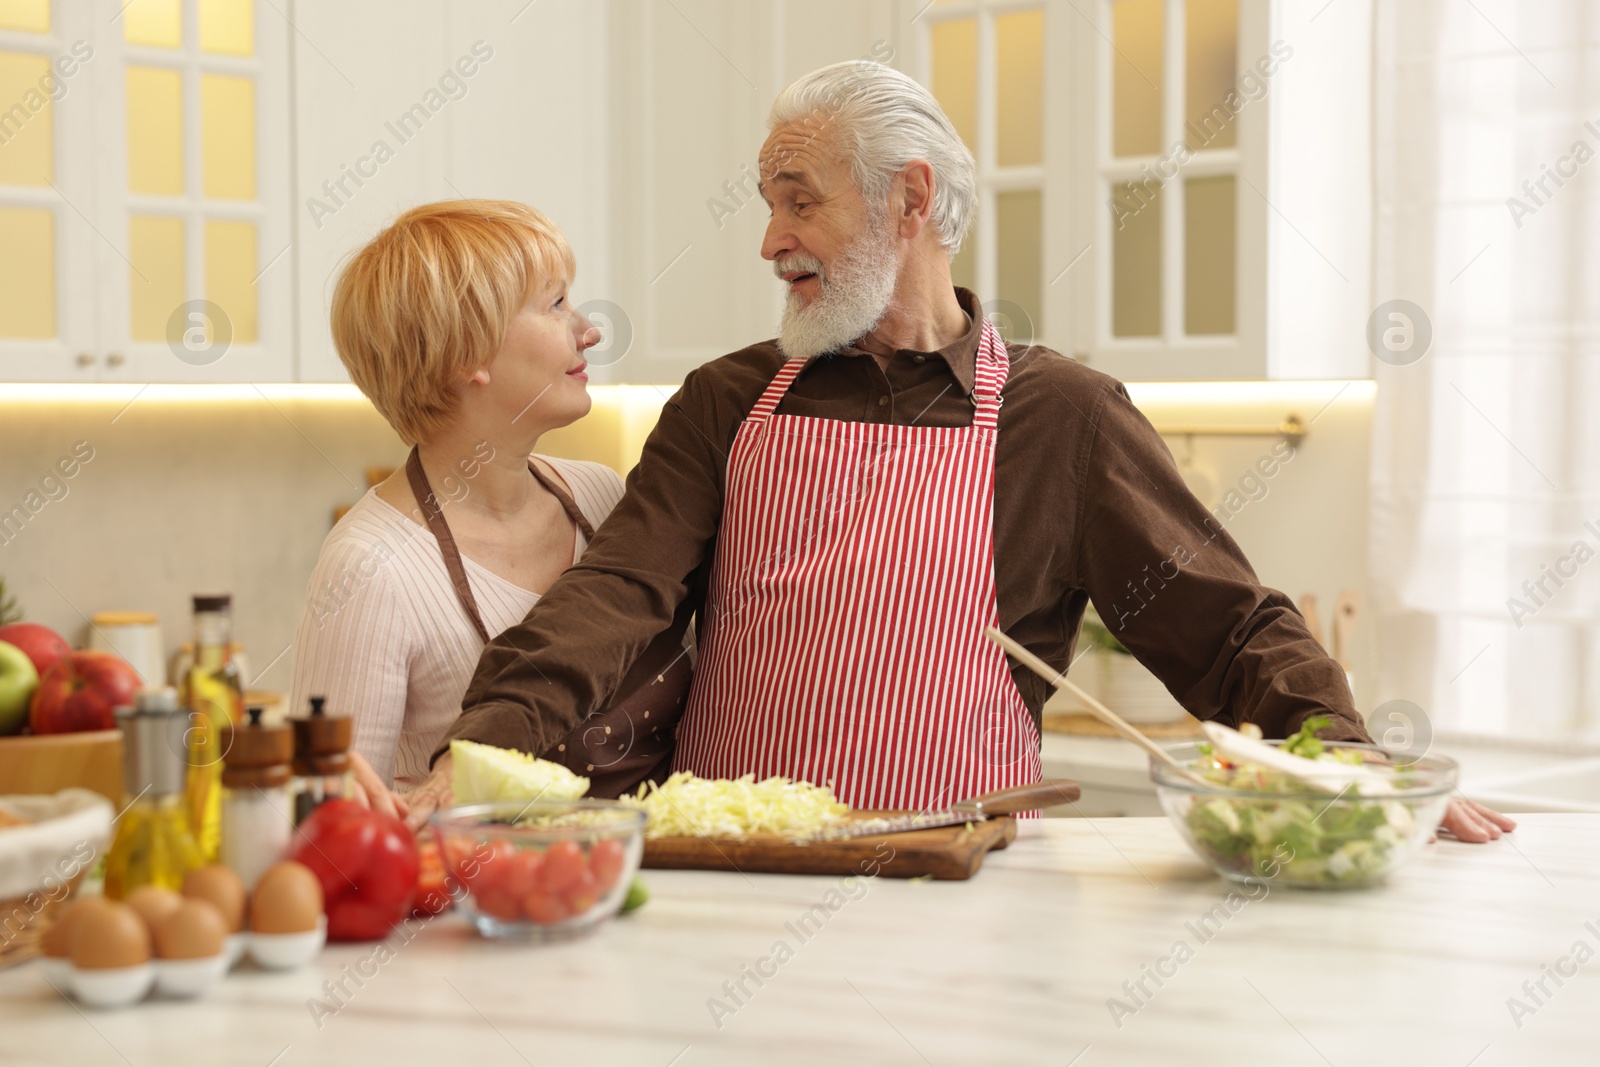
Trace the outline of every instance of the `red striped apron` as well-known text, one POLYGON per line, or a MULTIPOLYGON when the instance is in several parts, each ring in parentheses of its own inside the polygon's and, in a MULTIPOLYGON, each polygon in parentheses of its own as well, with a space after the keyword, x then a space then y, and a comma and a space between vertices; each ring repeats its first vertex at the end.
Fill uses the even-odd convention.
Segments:
POLYGON ((706 777, 783 776, 832 786, 842 801, 863 809, 922 809, 1041 779, 1038 733, 1000 650, 982 632, 997 623, 993 536, 994 462, 1000 394, 1010 369, 1006 349, 995 327, 984 321, 976 367, 974 420, 970 427, 926 427, 864 423, 774 414, 805 361, 788 361, 769 384, 736 435, 728 461, 726 495, 694 677, 672 767, 706 777))

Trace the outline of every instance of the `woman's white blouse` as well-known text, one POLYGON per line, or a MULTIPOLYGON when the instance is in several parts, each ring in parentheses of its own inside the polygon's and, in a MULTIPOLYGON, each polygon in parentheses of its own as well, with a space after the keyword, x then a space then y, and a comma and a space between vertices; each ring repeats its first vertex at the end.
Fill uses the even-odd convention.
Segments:
MULTIPOLYGON (((310 695, 326 695, 328 713, 353 716, 354 746, 390 785, 404 790, 425 779, 432 751, 461 711, 461 702, 483 646, 456 594, 433 534, 370 491, 359 500, 326 537, 307 589, 306 607, 296 634, 291 714, 304 714, 310 695)), ((604 464, 539 456, 563 478, 584 516, 597 529, 624 493, 622 479, 604 464)), ((464 567, 486 629, 494 636, 522 620, 540 598, 464 557, 464 567)), ((573 563, 588 545, 578 530, 573 563)))

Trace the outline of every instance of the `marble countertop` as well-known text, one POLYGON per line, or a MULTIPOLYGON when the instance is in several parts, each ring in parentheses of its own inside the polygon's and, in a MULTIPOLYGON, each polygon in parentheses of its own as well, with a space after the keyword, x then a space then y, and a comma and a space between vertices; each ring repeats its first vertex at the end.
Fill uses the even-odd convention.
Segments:
POLYGON ((1600 824, 1600 814, 1527 815, 1516 834, 1488 846, 1436 843, 1379 890, 1317 893, 1280 889, 1239 896, 1191 855, 1164 819, 1040 820, 969 883, 646 871, 654 900, 584 940, 546 947, 484 943, 457 916, 443 916, 386 945, 332 946, 309 968, 281 975, 241 968, 199 1002, 150 1001, 115 1013, 81 1009, 53 993, 33 963, 0 973, 0 1064, 268 1065, 611 1064, 686 1067, 716 1064, 1035 1065, 1215 1064, 1491 1067, 1595 1063, 1600 987, 1600 824))

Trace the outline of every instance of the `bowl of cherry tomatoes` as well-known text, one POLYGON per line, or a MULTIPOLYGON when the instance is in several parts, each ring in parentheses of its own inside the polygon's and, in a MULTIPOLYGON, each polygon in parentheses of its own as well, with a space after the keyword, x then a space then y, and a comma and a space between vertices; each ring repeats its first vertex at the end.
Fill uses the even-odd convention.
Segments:
POLYGON ((484 937, 520 937, 551 940, 575 936, 591 930, 619 911, 642 858, 645 812, 614 801, 580 799, 561 801, 503 802, 456 807, 437 812, 430 822, 446 870, 466 889, 458 905, 484 937))

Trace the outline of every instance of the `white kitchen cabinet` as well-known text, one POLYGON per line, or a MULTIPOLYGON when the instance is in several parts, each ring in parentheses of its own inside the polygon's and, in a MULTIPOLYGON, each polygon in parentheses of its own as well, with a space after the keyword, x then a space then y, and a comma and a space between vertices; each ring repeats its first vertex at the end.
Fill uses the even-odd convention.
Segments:
POLYGON ((292 376, 289 267, 277 266, 289 249, 289 174, 278 162, 288 157, 288 26, 281 16, 251 0, 81 0, 0 0, 0 107, 9 121, 0 140, 0 230, 9 262, 0 300, 0 379, 18 381, 194 382, 283 381, 292 376))
POLYGON ((329 299, 338 270, 345 259, 403 210, 421 203, 458 198, 514 199, 536 206, 559 224, 576 251, 580 270, 574 296, 580 301, 609 292, 606 5, 568 0, 449 4, 442 0, 347 0, 338 4, 300 3, 296 6, 295 78, 298 358, 297 379, 309 382, 345 381, 328 326, 329 299))

